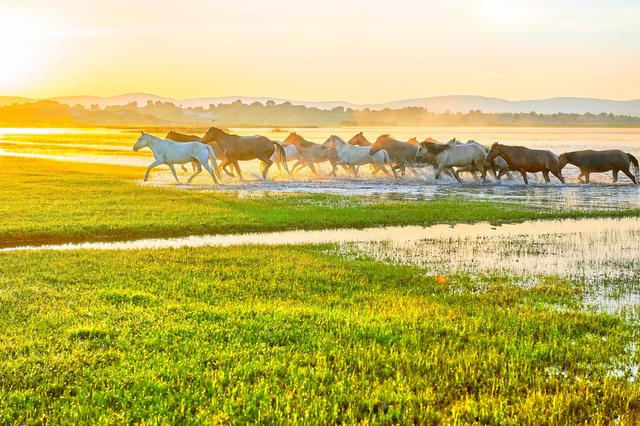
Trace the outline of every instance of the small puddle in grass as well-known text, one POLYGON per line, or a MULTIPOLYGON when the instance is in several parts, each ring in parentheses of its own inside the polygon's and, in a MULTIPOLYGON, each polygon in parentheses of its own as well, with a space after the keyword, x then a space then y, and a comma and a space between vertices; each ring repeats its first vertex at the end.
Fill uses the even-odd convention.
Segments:
POLYGON ((627 311, 636 317, 640 303, 640 219, 636 218, 618 219, 543 220, 495 225, 490 223, 420 226, 386 227, 362 229, 339 229, 222 235, 206 235, 178 238, 154 239, 114 242, 95 242, 32 246, 8 247, 0 250, 4 252, 35 250, 121 250, 243 245, 281 245, 333 243, 338 245, 338 253, 345 256, 367 256, 390 263, 415 265, 427 269, 429 273, 450 275, 456 272, 464 272, 473 275, 497 274, 521 277, 521 285, 532 285, 540 275, 555 275, 585 284, 585 304, 610 312, 627 311))

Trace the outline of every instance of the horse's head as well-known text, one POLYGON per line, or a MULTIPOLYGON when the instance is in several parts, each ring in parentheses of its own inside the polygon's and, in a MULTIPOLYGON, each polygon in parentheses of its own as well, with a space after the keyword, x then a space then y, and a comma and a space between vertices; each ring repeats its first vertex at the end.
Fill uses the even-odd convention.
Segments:
POLYGON ((294 145, 300 142, 303 139, 295 132, 291 132, 283 142, 283 145, 294 145))
POLYGON ((434 143, 426 140, 419 144, 416 153, 416 161, 431 164, 435 164, 435 157, 438 152, 440 152, 443 145, 434 143))
POLYGON ((141 134, 133 146, 133 151, 138 151, 143 148, 148 146, 148 143, 147 136, 142 130, 141 134))
POLYGON ((331 135, 322 145, 322 149, 327 150, 335 150, 338 146, 346 144, 346 142, 341 139, 337 136, 335 135, 331 135))
POLYGON ((363 132, 360 132, 354 136, 347 142, 352 145, 363 146, 371 146, 371 143, 364 137, 363 132))
POLYGON ((204 143, 209 143, 215 141, 217 141, 221 136, 228 135, 222 129, 215 127, 210 127, 205 134, 202 139, 203 144, 204 143))
POLYGON ((501 149, 502 145, 501 145, 497 142, 495 142, 491 147, 485 158, 485 161, 492 161, 497 157, 501 155, 501 149))
POLYGON ((558 156, 559 162, 559 167, 561 171, 566 165, 569 161, 567 153, 563 153, 558 156))
POLYGON ((376 143, 378 143, 386 141, 392 138, 391 137, 389 134, 382 134, 384 135, 380 135, 376 140, 376 143))

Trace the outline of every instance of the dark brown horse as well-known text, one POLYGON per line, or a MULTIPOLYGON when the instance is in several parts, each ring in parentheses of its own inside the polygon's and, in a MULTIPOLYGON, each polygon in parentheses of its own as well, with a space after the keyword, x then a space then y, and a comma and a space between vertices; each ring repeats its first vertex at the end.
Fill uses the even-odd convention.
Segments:
POLYGON ((580 180, 583 176, 588 184, 590 180, 589 173, 601 173, 611 171, 613 172, 613 183, 617 182, 619 170, 621 171, 631 179, 634 184, 637 184, 640 177, 638 160, 632 155, 619 150, 606 150, 602 151, 586 150, 563 153, 559 157, 560 165, 560 169, 564 168, 567 164, 571 164, 579 168, 581 173, 578 177, 580 180), (633 164, 635 176, 629 171, 633 164))
POLYGON ((535 150, 520 146, 509 146, 496 143, 493 144, 486 157, 486 161, 492 161, 499 156, 503 158, 511 171, 520 172, 526 185, 528 185, 527 173, 533 173, 542 172, 546 183, 550 183, 549 173, 551 173, 564 183, 564 179, 561 173, 560 162, 558 158, 553 152, 546 150, 535 150))
POLYGON ((373 155, 382 149, 386 150, 393 164, 393 170, 400 170, 404 177, 406 168, 409 165, 413 165, 416 161, 416 155, 418 148, 418 146, 391 138, 388 134, 379 136, 375 143, 371 146, 370 155, 373 155))
POLYGON ((274 152, 278 153, 278 161, 287 172, 289 172, 286 160, 286 155, 282 145, 263 136, 249 136, 243 137, 236 135, 229 134, 220 129, 212 126, 206 133, 202 140, 203 143, 209 144, 213 147, 217 157, 223 160, 221 167, 232 164, 236 170, 240 179, 243 179, 238 161, 247 161, 258 159, 262 162, 262 178, 266 179, 269 168, 274 162, 270 159, 274 152))
MULTIPOLYGON (((165 138, 177 142, 201 142, 201 138, 195 135, 185 134, 179 133, 171 129, 165 138)), ((192 161, 192 166, 195 173, 197 166, 195 161, 192 161)), ((184 172, 188 172, 184 164, 182 164, 181 167, 184 172)))

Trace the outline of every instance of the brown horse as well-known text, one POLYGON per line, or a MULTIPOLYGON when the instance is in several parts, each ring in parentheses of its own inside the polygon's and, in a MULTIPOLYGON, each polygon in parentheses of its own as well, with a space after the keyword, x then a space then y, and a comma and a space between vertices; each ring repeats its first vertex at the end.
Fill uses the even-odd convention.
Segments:
POLYGON ((520 172, 523 178, 524 182, 528 185, 527 173, 533 173, 542 172, 546 183, 550 183, 549 173, 551 173, 564 183, 564 179, 561 173, 560 162, 558 158, 553 152, 546 150, 535 150, 520 146, 508 146, 497 143, 494 143, 486 156, 486 161, 492 161, 499 156, 505 160, 510 170, 520 172))
POLYGON ((621 171, 631 179, 634 184, 638 183, 636 175, 640 180, 639 165, 638 160, 632 155, 619 150, 606 150, 602 151, 586 150, 563 153, 559 156, 560 166, 562 170, 567 164, 571 164, 579 168, 581 173, 578 177, 580 179, 584 176, 586 184, 590 182, 589 173, 601 173, 611 171, 613 172, 613 183, 617 182, 619 170, 621 171), (631 165, 633 165, 635 176, 629 172, 631 165))
POLYGON ((363 132, 359 132, 350 139, 349 139, 348 143, 352 145, 361 146, 372 146, 372 144, 363 134, 363 132))
POLYGON ((243 137, 236 135, 229 134, 220 129, 215 127, 210 127, 201 141, 211 145, 214 149, 217 157, 223 159, 222 168, 232 163, 236 170, 240 179, 243 179, 238 161, 247 161, 255 159, 259 159, 262 163, 261 171, 263 179, 266 179, 269 168, 274 162, 270 159, 274 152, 278 153, 278 161, 287 172, 289 172, 286 160, 286 155, 282 145, 263 136, 251 136, 243 137))
POLYGON ((413 165, 416 161, 417 146, 410 143, 399 141, 390 137, 391 136, 387 134, 379 136, 370 149, 370 156, 385 148, 393 164, 393 170, 401 170, 401 173, 404 177, 406 168, 409 165, 413 165))
POLYGON ((336 174, 337 166, 336 162, 338 161, 337 153, 333 150, 323 149, 321 144, 316 143, 306 140, 295 132, 293 132, 283 141, 283 145, 292 145, 296 147, 299 155, 299 159, 293 166, 291 173, 294 173, 296 169, 301 168, 305 166, 309 167, 316 176, 319 176, 314 164, 322 163, 329 161, 332 166, 332 171, 331 173, 334 177, 336 174))
MULTIPOLYGON (((173 130, 168 132, 165 138, 177 142, 201 142, 201 138, 195 135, 185 134, 179 133, 173 130)), ((192 161, 192 166, 194 173, 197 168, 196 161, 192 161)), ((184 172, 188 172, 184 164, 181 164, 181 167, 184 172)))

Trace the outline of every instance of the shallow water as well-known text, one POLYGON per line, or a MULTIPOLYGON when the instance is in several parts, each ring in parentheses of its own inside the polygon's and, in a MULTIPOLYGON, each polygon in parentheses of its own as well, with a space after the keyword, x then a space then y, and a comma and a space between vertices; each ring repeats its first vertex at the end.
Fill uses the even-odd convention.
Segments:
POLYGON ((350 229, 338 229, 314 231, 292 231, 252 234, 191 236, 182 238, 156 239, 116 242, 102 242, 5 248, 0 251, 46 250, 110 250, 149 249, 253 244, 264 245, 328 243, 337 244, 339 254, 352 257, 365 256, 389 263, 415 265, 428 270, 430 274, 467 273, 477 277, 488 274, 520 277, 516 284, 526 286, 536 284, 540 276, 556 275, 584 285, 584 300, 586 305, 612 312, 640 306, 640 218, 598 219, 535 221, 497 225, 489 223, 375 228, 358 230, 350 229))
MULTIPOLYGON (((241 182, 235 178, 224 177, 225 187, 213 186, 209 177, 204 173, 196 178, 191 185, 176 185, 167 167, 161 166, 153 170, 150 181, 144 185, 208 191, 222 190, 252 193, 254 197, 276 193, 317 193, 350 196, 369 196, 408 200, 429 200, 454 196, 461 198, 523 202, 542 208, 612 209, 640 207, 640 186, 631 186, 629 178, 621 175, 619 184, 611 185, 611 173, 592 175, 592 185, 580 185, 576 178, 578 172, 575 167, 569 166, 563 171, 569 185, 561 185, 553 176, 551 185, 545 185, 540 176, 530 178, 532 185, 526 187, 519 176, 497 182, 492 179, 486 185, 464 174, 465 183, 461 185, 446 177, 436 182, 431 168, 418 168, 412 175, 396 180, 379 176, 370 176, 366 167, 361 168, 362 178, 351 178, 340 171, 337 178, 315 178, 307 171, 297 174, 293 181, 284 171, 279 172, 273 167, 268 181, 261 181, 257 161, 241 163, 247 181, 241 182)), ((0 129, 0 155, 60 161, 145 167, 152 162, 151 152, 144 150, 134 154, 130 148, 138 134, 129 130, 105 129, 0 129)), ((390 132, 400 139, 431 136, 443 142, 456 136, 460 140, 472 139, 487 144, 497 140, 507 144, 522 145, 561 152, 588 148, 597 149, 617 148, 640 155, 640 129, 506 128, 427 128, 411 127, 379 128, 364 128, 364 135, 372 140, 381 133, 390 132)), ((281 131, 265 128, 230 129, 240 135, 263 134, 275 140, 283 140, 290 131, 295 131, 313 141, 322 142, 331 134, 337 134, 347 139, 361 129, 351 127, 336 128, 288 129, 281 131)), ((181 182, 186 182, 187 174, 179 170, 181 182)), ((329 170, 326 163, 319 168, 326 174, 329 170)))

